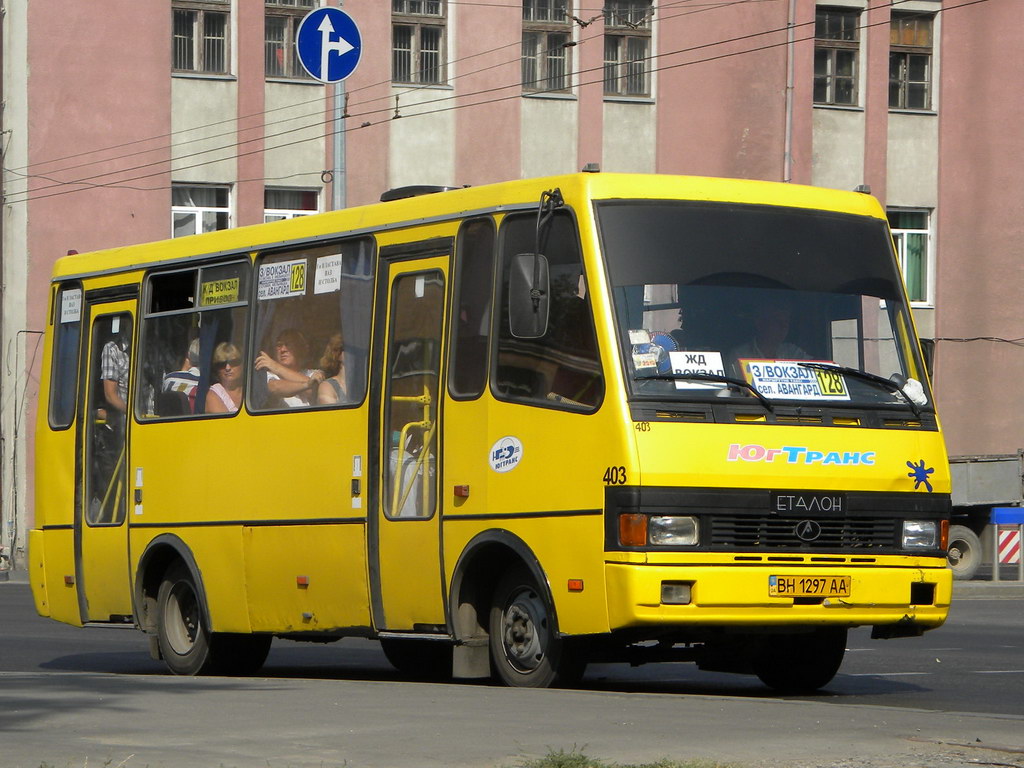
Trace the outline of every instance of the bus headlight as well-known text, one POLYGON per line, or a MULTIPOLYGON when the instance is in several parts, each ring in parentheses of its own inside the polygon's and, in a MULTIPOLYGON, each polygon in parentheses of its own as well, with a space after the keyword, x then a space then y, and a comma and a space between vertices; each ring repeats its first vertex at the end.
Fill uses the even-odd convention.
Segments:
POLYGON ((648 539, 650 544, 665 546, 693 546, 699 544, 699 526, 696 518, 691 516, 652 516, 649 521, 648 530, 648 539))
POLYGON ((939 549, 939 530, 937 521, 922 521, 906 520, 903 524, 902 546, 906 549, 939 549))

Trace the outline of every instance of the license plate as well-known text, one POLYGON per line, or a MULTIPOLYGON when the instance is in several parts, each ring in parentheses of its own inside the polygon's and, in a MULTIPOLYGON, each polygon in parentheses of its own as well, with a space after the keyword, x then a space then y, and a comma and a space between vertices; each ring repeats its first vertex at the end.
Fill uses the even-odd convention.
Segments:
POLYGON ((851 576, 817 576, 771 575, 769 579, 769 596, 777 597, 850 597, 851 576))

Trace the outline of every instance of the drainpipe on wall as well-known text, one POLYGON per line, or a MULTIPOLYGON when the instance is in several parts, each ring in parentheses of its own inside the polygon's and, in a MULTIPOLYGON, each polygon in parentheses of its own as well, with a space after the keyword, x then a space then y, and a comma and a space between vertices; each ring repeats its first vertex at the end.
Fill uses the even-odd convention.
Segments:
MULTIPOLYGON (((4 279, 4 221, 6 213, 5 187, 6 177, 5 172, 0 172, 0 224, 0 348, 2 348, 5 338, 4 331, 5 326, 4 319, 5 310, 4 303, 5 290, 4 279)), ((6 106, 4 84, 4 37, 6 8, 0 4, 0 161, 4 161, 7 132, 6 127, 6 106)), ((6 578, 8 570, 12 563, 10 558, 13 553, 8 553, 4 545, 6 538, 4 534, 6 518, 2 491, 0 491, 0 580, 6 578)), ((6 437, 0 433, 0 478, 3 477, 2 469, 6 460, 6 437)), ((0 377, 0 403, 5 402, 3 395, 4 387, 2 375, 0 377)), ((0 406, 0 423, 2 423, 2 406, 0 406)), ((6 162, 2 162, 2 167, 6 168, 6 162)), ((11 476, 13 481, 13 470, 11 476)))
POLYGON ((796 0, 790 0, 789 4, 787 30, 787 73, 785 119, 784 175, 782 180, 787 183, 792 181, 792 162, 794 91, 795 67, 795 42, 796 0))

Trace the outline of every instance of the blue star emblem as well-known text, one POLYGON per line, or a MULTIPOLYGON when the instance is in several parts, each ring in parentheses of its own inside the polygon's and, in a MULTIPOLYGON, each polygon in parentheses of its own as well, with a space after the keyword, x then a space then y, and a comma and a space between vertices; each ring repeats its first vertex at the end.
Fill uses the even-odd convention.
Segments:
POLYGON ((936 470, 926 467, 926 462, 922 459, 919 464, 909 461, 905 462, 912 471, 906 476, 913 479, 915 484, 913 489, 917 490, 923 484, 929 493, 933 490, 928 478, 936 470))

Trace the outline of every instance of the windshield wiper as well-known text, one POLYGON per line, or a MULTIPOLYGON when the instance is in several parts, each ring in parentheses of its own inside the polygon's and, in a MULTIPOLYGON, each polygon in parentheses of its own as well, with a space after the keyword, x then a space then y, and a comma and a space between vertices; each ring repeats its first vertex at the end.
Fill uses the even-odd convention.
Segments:
POLYGON ((901 385, 896 382, 881 376, 852 367, 822 363, 801 361, 796 364, 805 368, 826 371, 830 371, 849 375, 876 384, 885 389, 902 397, 917 418, 921 416, 920 408, 903 389, 901 385))
POLYGON ((772 403, 750 383, 742 379, 722 375, 705 373, 673 373, 671 374, 641 375, 634 376, 634 381, 649 380, 678 381, 683 380, 704 381, 714 383, 723 383, 735 388, 746 390, 756 397, 767 410, 774 413, 774 409, 772 403))

